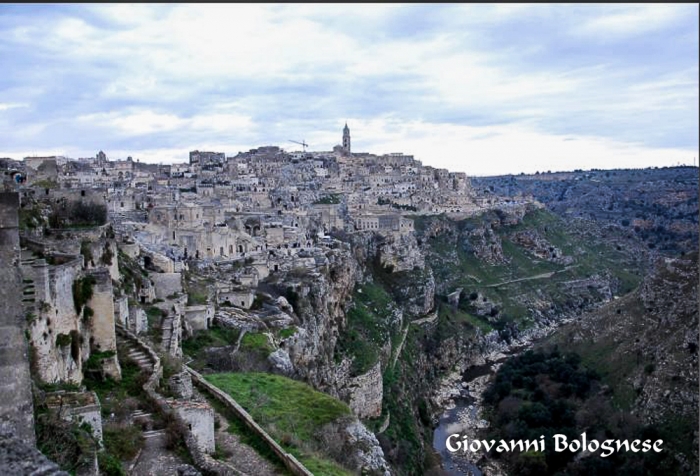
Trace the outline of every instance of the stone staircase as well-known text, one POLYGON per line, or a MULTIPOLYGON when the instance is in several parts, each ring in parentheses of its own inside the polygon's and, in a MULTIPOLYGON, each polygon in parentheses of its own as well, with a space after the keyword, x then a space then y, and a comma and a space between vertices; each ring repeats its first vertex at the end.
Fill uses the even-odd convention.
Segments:
MULTIPOLYGON (((156 430, 144 431, 142 436, 146 439, 160 438, 164 438, 166 435, 166 430, 164 429, 158 429, 156 430)), ((165 447, 164 443, 162 446, 165 447)))
POLYGON ((135 344, 128 340, 125 340, 120 339, 118 333, 117 340, 118 344, 122 340, 123 345, 123 349, 125 349, 127 357, 132 360, 144 371, 150 373, 152 372, 154 363, 146 352, 135 344))
POLYGON ((180 320, 175 318, 174 314, 170 313, 163 320, 160 327, 162 338, 162 346, 163 352, 173 356, 179 355, 179 340, 173 338, 177 330, 175 326, 179 326, 180 320))
MULTIPOLYGON (((117 344, 121 358, 133 361, 144 372, 150 375, 153 371, 153 367, 154 363, 148 353, 135 342, 128 338, 124 332, 120 330, 120 326, 116 326, 117 334, 117 344)), ((131 417, 132 421, 140 426, 149 430, 153 430, 154 422, 150 412, 142 408, 139 408, 132 412, 131 417)))
MULTIPOLYGON (((30 278, 23 278, 22 304, 26 306, 35 302, 35 291, 34 280, 30 278)), ((21 268, 29 268, 35 264, 36 258, 30 250, 23 248, 20 255, 21 263, 21 268)))
POLYGON ((145 431, 152 431, 154 427, 154 422, 153 418, 152 413, 144 411, 144 410, 139 408, 131 413, 131 419, 135 425, 136 423, 144 429, 144 438, 145 436, 145 431))
MULTIPOLYGON (((182 458, 167 448, 168 444, 167 430, 158 421, 150 411, 150 408, 141 407, 131 412, 131 419, 133 423, 143 429, 142 434, 144 441, 143 448, 129 466, 128 473, 133 476, 143 476, 179 474, 178 469, 186 463, 182 458)), ((147 351, 138 343, 127 335, 125 331, 116 325, 118 349, 123 358, 131 360, 136 363, 141 370, 149 375, 153 374, 155 362, 147 351)))

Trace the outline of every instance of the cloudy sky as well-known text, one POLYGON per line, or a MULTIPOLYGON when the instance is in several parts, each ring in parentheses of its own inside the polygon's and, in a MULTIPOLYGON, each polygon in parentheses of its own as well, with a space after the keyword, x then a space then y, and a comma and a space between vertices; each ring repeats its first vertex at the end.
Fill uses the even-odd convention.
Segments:
POLYGON ((230 155, 262 145, 277 145, 289 150, 299 149, 290 140, 305 140, 312 150, 329 150, 340 141, 345 120, 351 130, 354 151, 411 153, 425 164, 480 175, 561 170, 691 164, 698 155, 698 16, 698 5, 503 5, 337 4, 315 5, 2 5, 0 16, 0 158, 39 155, 93 156, 103 149, 112 160, 132 156, 146 162, 182 162, 193 149, 223 151, 230 155))

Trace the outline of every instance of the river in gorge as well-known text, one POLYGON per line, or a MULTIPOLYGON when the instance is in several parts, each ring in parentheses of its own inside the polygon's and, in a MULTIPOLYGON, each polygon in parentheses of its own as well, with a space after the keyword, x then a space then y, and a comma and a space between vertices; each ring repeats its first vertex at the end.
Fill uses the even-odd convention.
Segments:
POLYGON ((459 454, 454 454, 447 450, 446 445, 446 440, 449 435, 457 433, 463 433, 464 429, 464 424, 460 419, 460 414, 464 412, 472 412, 472 416, 475 417, 477 412, 473 404, 475 400, 471 396, 455 398, 455 407, 445 411, 440 416, 438 426, 435 428, 433 438, 433 448, 440 456, 442 463, 444 474, 451 476, 460 476, 465 475, 482 476, 482 472, 473 462, 459 454))
MULTIPOLYGON (((479 465, 480 454, 460 451, 453 453, 447 449, 446 440, 451 434, 460 434, 459 441, 464 434, 471 440, 476 437, 481 429, 488 427, 488 423, 480 417, 481 401, 481 396, 490 383, 501 363, 511 356, 523 350, 524 346, 510 350, 505 354, 500 354, 498 358, 485 364, 469 367, 462 374, 457 389, 459 394, 452 397, 451 402, 439 417, 439 421, 433 435, 433 449, 440 457, 443 470, 442 474, 452 476, 482 476, 483 472, 479 465)), ((494 469, 493 462, 488 467, 494 469)))

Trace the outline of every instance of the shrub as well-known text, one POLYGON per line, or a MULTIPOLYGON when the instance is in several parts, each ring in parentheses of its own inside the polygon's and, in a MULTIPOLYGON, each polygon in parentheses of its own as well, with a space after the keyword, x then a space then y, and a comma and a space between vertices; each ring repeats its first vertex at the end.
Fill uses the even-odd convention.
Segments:
POLYGON ((90 242, 87 240, 83 240, 81 243, 80 249, 80 253, 84 258, 85 263, 87 264, 93 261, 93 256, 90 242))
POLYGON ((93 297, 93 287, 96 282, 94 276, 88 275, 73 281, 73 297, 75 310, 79 315, 84 305, 93 297))
POLYGON ((113 454, 103 451, 98 454, 98 461, 100 473, 106 476, 126 476, 126 473, 122 467, 121 462, 113 454))
POLYGON ((56 346, 59 347, 64 347, 70 345, 72 341, 71 337, 69 334, 65 334, 61 333, 56 336, 56 346))
POLYGON ((102 360, 108 358, 113 357, 116 353, 113 351, 107 351, 103 352, 92 352, 85 364, 85 368, 91 370, 97 370, 100 368, 102 360))
POLYGON ((69 218, 73 225, 82 226, 97 226, 104 225, 107 220, 107 209, 105 205, 100 204, 77 202, 74 203, 70 209, 69 218))
POLYGON ((105 243, 105 245, 103 253, 100 259, 101 263, 105 265, 110 266, 112 265, 113 253, 109 244, 110 243, 105 243))
POLYGON ((37 438, 37 447, 42 453, 55 462, 64 470, 76 473, 88 467, 93 453, 96 448, 97 443, 92 436, 91 432, 85 424, 79 426, 72 422, 65 421, 52 413, 45 412, 37 416, 35 427, 37 438))
POLYGON ((103 439, 105 448, 115 457, 121 460, 129 460, 134 457, 143 443, 143 438, 140 430, 138 426, 126 424, 108 423, 103 426, 103 439))

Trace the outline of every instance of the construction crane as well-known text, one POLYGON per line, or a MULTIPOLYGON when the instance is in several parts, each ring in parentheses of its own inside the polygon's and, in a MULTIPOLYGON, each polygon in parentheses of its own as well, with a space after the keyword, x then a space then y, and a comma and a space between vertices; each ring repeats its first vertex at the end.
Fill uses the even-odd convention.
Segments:
POLYGON ((308 143, 307 145, 303 139, 301 142, 293 140, 288 140, 291 142, 296 143, 303 146, 303 152, 306 152, 306 148, 308 147, 308 143))

